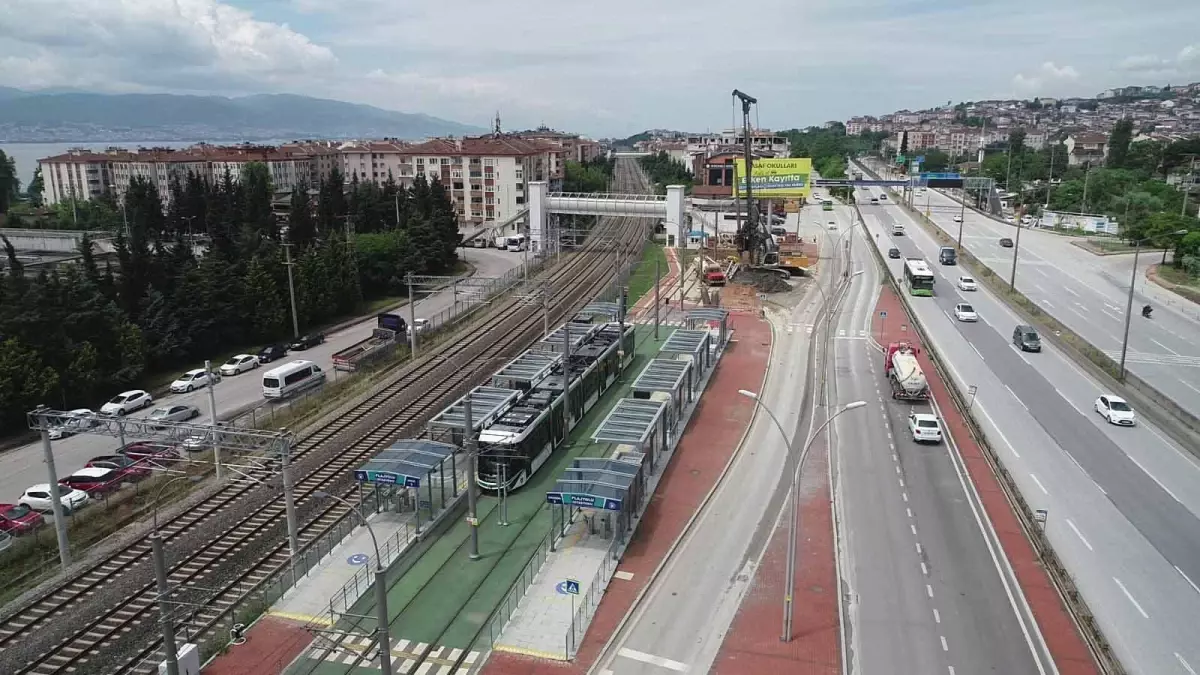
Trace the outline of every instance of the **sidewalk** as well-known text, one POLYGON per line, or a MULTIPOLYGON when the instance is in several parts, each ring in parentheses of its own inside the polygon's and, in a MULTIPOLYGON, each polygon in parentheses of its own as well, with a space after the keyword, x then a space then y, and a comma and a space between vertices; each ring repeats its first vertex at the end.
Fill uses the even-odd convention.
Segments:
POLYGON ((501 652, 493 652, 482 669, 483 675, 540 675, 587 672, 609 639, 641 593, 646 589, 671 548, 720 477, 736 449, 753 414, 753 402, 737 394, 738 389, 758 390, 762 384, 770 351, 771 335, 769 325, 754 314, 730 314, 730 326, 736 337, 714 370, 711 381, 677 447, 650 502, 582 641, 575 660, 569 663, 556 662, 501 652))
MULTIPOLYGON (((1042 567, 982 449, 976 441, 925 350, 921 349, 917 357, 927 377, 933 397, 943 416, 942 422, 957 445, 985 509, 1018 580, 1060 674, 1065 675, 1097 674, 1098 670, 1087 646, 1080 635, 1056 588, 1042 567)), ((890 286, 884 285, 874 315, 873 335, 879 335, 882 328, 887 333, 878 338, 882 344, 901 339, 920 347, 919 335, 913 330, 901 331, 901 325, 913 324, 901 300, 890 286), (878 321, 879 310, 887 310, 889 317, 884 326, 878 321)))

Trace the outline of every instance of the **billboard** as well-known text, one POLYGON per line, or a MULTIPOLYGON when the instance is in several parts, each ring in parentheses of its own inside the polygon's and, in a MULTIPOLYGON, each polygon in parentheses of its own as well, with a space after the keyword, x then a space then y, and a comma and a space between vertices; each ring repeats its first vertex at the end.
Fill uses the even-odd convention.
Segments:
MULTIPOLYGON (((783 159, 755 159, 752 165, 752 183, 753 193, 756 198, 770 199, 775 198, 807 198, 811 193, 811 184, 812 162, 810 158, 785 158, 783 159)), ((738 197, 745 196, 745 159, 736 159, 734 171, 738 197)))

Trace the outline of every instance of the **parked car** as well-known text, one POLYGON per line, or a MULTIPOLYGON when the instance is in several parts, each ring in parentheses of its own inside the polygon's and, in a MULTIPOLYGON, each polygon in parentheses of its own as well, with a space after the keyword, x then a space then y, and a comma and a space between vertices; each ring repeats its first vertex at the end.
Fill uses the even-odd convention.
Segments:
POLYGON ((1111 424, 1122 426, 1136 426, 1136 414, 1124 399, 1113 395, 1106 395, 1099 396, 1094 405, 1095 410, 1111 424))
POLYGON ((302 351, 321 344, 325 341, 325 334, 317 333, 315 334, 307 334, 301 337, 289 345, 289 349, 302 351))
POLYGON ((170 384, 170 391, 173 393, 185 393, 190 392, 196 389, 215 384, 219 381, 213 374, 201 369, 190 369, 170 384))
POLYGON ((971 276, 960 276, 958 280, 958 289, 965 291, 977 291, 977 286, 976 282, 971 276))
POLYGON ((43 516, 27 504, 0 504, 0 531, 15 535, 25 534, 31 532, 44 524, 43 516))
POLYGON ((117 490, 122 486, 121 473, 115 469, 99 467, 85 467, 59 480, 60 485, 84 492, 93 500, 98 500, 104 495, 117 490))
MULTIPOLYGON (((45 513, 52 512, 51 489, 49 484, 37 484, 28 488, 17 502, 23 504, 38 512, 45 513)), ((89 497, 85 492, 61 485, 60 490, 60 502, 67 513, 80 509, 88 503, 89 497)))
POLYGON ((231 358, 222 365, 219 370, 220 374, 224 376, 231 376, 240 374, 243 372, 257 368, 259 366, 259 362, 256 357, 248 354, 239 354, 231 358))
POLYGON ((134 459, 125 455, 115 454, 117 455, 103 455, 92 458, 85 466, 89 467, 113 469, 119 472, 122 478, 129 481, 139 480, 150 475, 152 471, 146 462, 134 459))
POLYGON ((100 410, 101 414, 122 416, 127 414, 153 405, 153 398, 149 393, 143 390, 130 390, 121 393, 103 405, 100 410))
POLYGON ((888 257, 892 259, 901 259, 901 253, 898 248, 893 247, 888 250, 888 257))
POLYGON ((187 436, 178 446, 183 450, 187 452, 199 452, 208 449, 212 444, 211 433, 200 433, 187 436))
POLYGON ((954 308, 954 315, 959 321, 966 322, 974 322, 978 321, 978 316, 972 305, 965 303, 957 303, 954 308))
POLYGON ((94 415, 93 410, 80 408, 69 411, 68 415, 64 418, 56 425, 49 430, 49 434, 50 438, 55 440, 67 437, 76 433, 80 433, 95 426, 100 423, 93 419, 86 419, 83 417, 94 415))
POLYGON ((1013 239, 1006 237, 999 239, 999 244, 1001 247, 1010 248, 1014 246, 1013 239))
POLYGON ((181 455, 171 448, 161 445, 142 442, 130 443, 118 450, 118 454, 122 455, 130 459, 147 463, 180 459, 181 455))
POLYGON ((421 318, 413 319, 413 322, 408 331, 411 335, 411 330, 415 330, 417 335, 421 335, 431 329, 432 325, 430 319, 421 318))
POLYGON ((282 345, 274 344, 265 347, 258 352, 257 359, 259 364, 266 364, 282 358, 287 355, 287 348, 282 345))
MULTIPOLYGON (((197 407, 189 405, 177 404, 178 405, 165 406, 157 408, 151 412, 148 418, 151 422, 184 422, 198 417, 201 413, 197 407)), ((165 424, 160 424, 155 427, 161 429, 165 427, 165 424)))
POLYGON ((919 443, 927 442, 940 443, 942 439, 942 434, 939 421, 935 415, 926 413, 911 413, 908 418, 908 425, 913 441, 919 443))

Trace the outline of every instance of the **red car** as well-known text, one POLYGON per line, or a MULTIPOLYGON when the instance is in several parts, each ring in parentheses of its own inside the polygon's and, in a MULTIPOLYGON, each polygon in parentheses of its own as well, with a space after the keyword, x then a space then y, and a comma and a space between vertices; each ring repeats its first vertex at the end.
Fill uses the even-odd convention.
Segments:
POLYGON ((19 535, 31 532, 44 524, 44 518, 41 514, 24 504, 0 504, 0 531, 6 532, 12 535, 19 535))
POLYGON ((142 479, 150 475, 152 471, 147 462, 131 458, 125 455, 103 455, 93 458, 84 466, 95 468, 105 468, 117 470, 123 479, 133 481, 142 479))
POLYGON ((82 491, 94 499, 107 493, 112 492, 120 488, 122 483, 122 476, 118 470, 109 468, 86 467, 58 481, 61 484, 82 491))
POLYGON ((158 461, 176 460, 181 458, 181 454, 166 446, 141 442, 128 443, 117 452, 131 460, 143 462, 143 466, 158 461))

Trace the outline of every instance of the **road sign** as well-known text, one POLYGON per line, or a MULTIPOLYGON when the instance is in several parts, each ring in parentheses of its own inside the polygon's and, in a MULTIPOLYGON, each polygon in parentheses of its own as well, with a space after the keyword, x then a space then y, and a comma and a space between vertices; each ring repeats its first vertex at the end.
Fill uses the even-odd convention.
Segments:
POLYGON ((472 526, 478 526, 479 522, 478 518, 468 516, 465 521, 472 526))
POLYGON ((882 318, 886 318, 887 314, 886 310, 881 310, 878 315, 882 318))
POLYGON ((365 470, 355 470, 355 479, 359 482, 366 482, 380 484, 390 484, 401 485, 407 488, 419 488, 421 484, 420 477, 383 471, 365 470))
POLYGON ((580 590, 580 581, 573 579, 568 579, 564 581, 565 589, 568 594, 574 595, 578 595, 580 590))
POLYGON ((353 565, 365 565, 369 559, 367 555, 363 553, 357 553, 348 557, 347 560, 348 564, 353 565))
POLYGON ((546 496, 547 503, 561 505, 570 505, 585 508, 599 509, 613 511, 620 511, 622 507, 622 500, 582 493, 548 492, 546 496))

